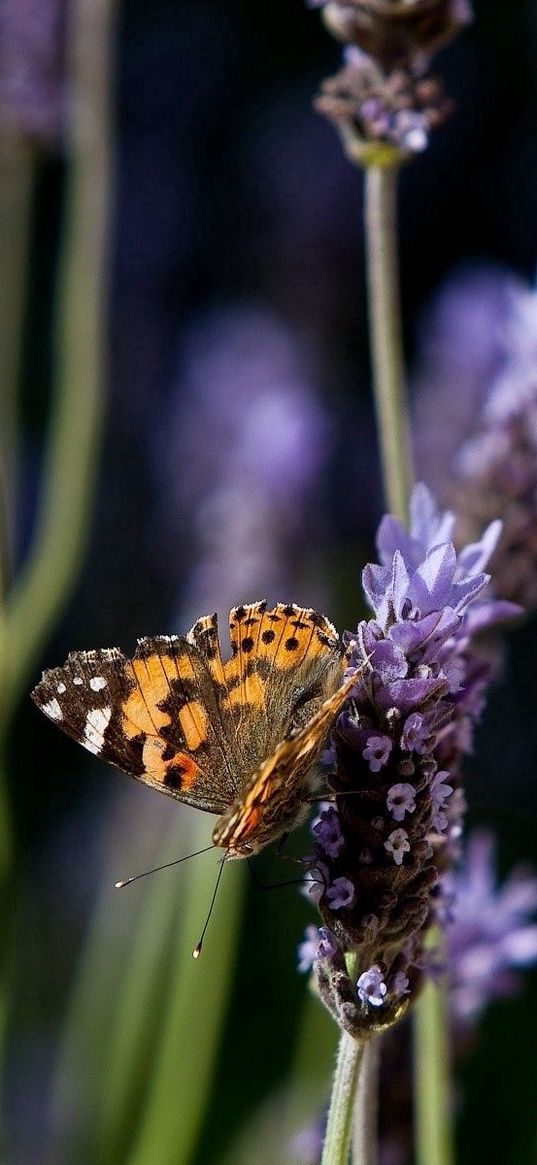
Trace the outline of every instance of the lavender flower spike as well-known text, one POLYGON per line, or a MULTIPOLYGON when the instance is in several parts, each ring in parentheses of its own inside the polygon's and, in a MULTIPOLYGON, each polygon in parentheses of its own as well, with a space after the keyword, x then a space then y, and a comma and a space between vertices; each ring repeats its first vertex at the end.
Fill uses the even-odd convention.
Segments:
POLYGON ((505 606, 484 593, 490 578, 484 570, 500 533, 499 523, 493 521, 480 540, 457 553, 452 542, 453 514, 440 512, 430 492, 422 485, 413 490, 410 530, 389 515, 381 523, 378 536, 379 563, 366 566, 363 575, 364 591, 374 614, 347 637, 351 667, 367 666, 358 677, 351 704, 339 718, 334 735, 335 772, 330 776, 336 796, 339 834, 331 813, 331 829, 345 841, 331 854, 321 837, 310 864, 322 863, 324 874, 318 905, 324 922, 340 949, 328 959, 314 959, 313 969, 318 993, 342 1027, 363 1039, 401 1017, 421 986, 424 965, 423 936, 434 917, 439 868, 448 866, 458 847, 464 801, 460 784, 461 760, 471 747, 473 729, 482 709, 490 668, 473 650, 474 631, 505 619, 505 606), (380 976, 372 1005, 364 1010, 364 978, 374 972, 380 976), (345 953, 355 953, 358 986, 346 975, 345 953))

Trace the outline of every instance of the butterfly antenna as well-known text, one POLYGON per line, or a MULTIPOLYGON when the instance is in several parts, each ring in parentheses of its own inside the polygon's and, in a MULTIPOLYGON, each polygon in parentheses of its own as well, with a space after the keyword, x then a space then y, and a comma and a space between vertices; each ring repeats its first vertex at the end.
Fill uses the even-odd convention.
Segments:
POLYGON ((183 857, 163 864, 146 871, 134 875, 122 880, 115 882, 115 888, 120 889, 142 878, 154 873, 173 866, 216 848, 212 844, 183 857))
POLYGON ((215 885, 207 916, 200 939, 192 953, 192 957, 197 960, 200 956, 204 939, 213 910, 215 903, 226 859, 225 855, 220 861, 220 866, 215 885))

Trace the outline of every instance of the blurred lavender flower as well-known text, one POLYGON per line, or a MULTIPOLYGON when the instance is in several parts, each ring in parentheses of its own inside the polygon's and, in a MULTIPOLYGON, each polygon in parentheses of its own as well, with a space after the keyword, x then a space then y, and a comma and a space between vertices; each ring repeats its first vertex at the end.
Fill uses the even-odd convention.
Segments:
POLYGON ((439 863, 448 862, 457 849, 463 801, 457 789, 462 757, 471 748, 472 729, 482 710, 484 688, 491 672, 484 661, 473 657, 472 634, 520 609, 484 596, 489 577, 483 570, 496 545, 501 525, 493 522, 479 542, 456 554, 452 541, 454 514, 440 512, 427 488, 418 485, 412 496, 410 532, 390 515, 381 520, 377 542, 380 564, 365 566, 362 584, 375 617, 360 623, 355 634, 347 634, 352 667, 369 658, 368 668, 359 676, 350 709, 341 715, 335 735, 336 766, 331 780, 338 797, 337 808, 344 844, 333 857, 319 838, 310 866, 321 871, 319 907, 325 927, 339 944, 339 953, 313 961, 317 991, 342 1026, 360 1036, 398 1019, 421 984, 423 965, 422 936, 433 915, 432 891, 437 883, 439 863), (355 951, 359 977, 377 970, 385 989, 375 994, 374 1018, 360 990, 347 976, 343 952, 355 951), (394 811, 404 810, 404 826, 394 827, 394 811))
MULTIPOLYGON (((195 541, 188 554, 194 562, 181 603, 180 625, 198 617, 201 610, 216 610, 226 619, 229 607, 240 599, 297 594, 297 581, 304 571, 303 552, 309 539, 308 518, 318 473, 330 445, 330 427, 313 384, 313 376, 300 340, 269 312, 241 305, 205 315, 193 326, 185 339, 181 396, 164 422, 158 461, 167 494, 179 519, 188 514, 188 527, 195 530, 195 541)), ((311 531, 313 545, 322 525, 322 507, 317 499, 311 531)), ((322 603, 322 593, 313 594, 308 577, 307 601, 322 603)), ((183 543, 183 529, 177 528, 177 543, 183 543)))
POLYGON ((473 17, 467 0, 377 0, 310 0, 310 6, 322 8, 325 25, 338 39, 346 43, 343 68, 334 76, 325 81, 315 105, 339 130, 345 151, 351 160, 360 164, 383 162, 400 163, 427 148, 431 132, 445 121, 453 109, 453 102, 445 96, 441 80, 428 71, 429 58, 454 37, 473 17))
POLYGON ((520 602, 529 609, 537 606, 537 292, 505 275, 495 273, 461 280, 441 298, 432 327, 438 343, 427 348, 419 378, 423 384, 417 405, 417 447, 420 467, 433 479, 436 444, 428 431, 429 456, 424 466, 423 446, 428 417, 434 411, 445 442, 447 432, 448 456, 440 459, 447 468, 437 486, 457 514, 456 544, 478 537, 493 513, 503 520, 503 533, 491 563, 496 595, 520 602), (457 410, 446 398, 456 377, 457 381, 457 410))
POLYGON ((325 25, 339 40, 356 45, 370 56, 377 59, 385 69, 417 58, 422 59, 435 53, 455 37, 473 18, 469 0, 377 0, 307 0, 309 7, 322 8, 325 25))
POLYGON ((446 925, 449 973, 451 980, 450 1005, 455 1030, 475 1025, 481 1013, 491 1000, 514 993, 520 986, 519 968, 527 967, 537 962, 537 924, 529 921, 537 910, 537 877, 522 867, 515 867, 501 886, 497 886, 495 840, 490 831, 483 829, 472 833, 465 848, 464 862, 459 869, 450 871, 442 877, 443 898, 449 903, 449 918, 446 925))
POLYGON ((453 103, 445 96, 440 78, 429 75, 415 75, 409 70, 397 66, 387 76, 374 60, 352 45, 345 50, 343 67, 335 76, 323 81, 321 93, 315 100, 315 108, 335 124, 341 134, 344 146, 351 160, 372 161, 382 148, 394 147, 401 160, 423 151, 428 145, 430 133, 446 120, 453 108, 453 103))
POLYGON ((503 322, 508 311, 511 285, 502 270, 493 268, 484 270, 466 270, 453 277, 437 295, 422 321, 418 339, 418 354, 411 382, 414 450, 419 475, 443 502, 447 497, 453 479, 453 459, 462 442, 471 434, 489 386, 506 356, 503 322))
MULTIPOLYGON (((460 1063, 467 1054, 483 1011, 496 999, 511 995, 521 987, 520 969, 537 963, 537 924, 531 920, 537 910, 537 878, 534 872, 520 866, 514 868, 501 886, 497 884, 495 840, 490 830, 478 829, 469 836, 459 867, 441 877, 442 890, 438 920, 446 931, 452 1054, 456 1063, 460 1063)), ((408 1165, 412 1158, 412 1126, 413 1116, 412 1073, 409 1050, 411 1042, 403 1024, 386 1034, 381 1067, 379 1160, 382 1165, 408 1165)))
POLYGON ((67 0, 0 0, 0 133, 27 136, 48 145, 60 135, 63 118, 63 25, 67 0))

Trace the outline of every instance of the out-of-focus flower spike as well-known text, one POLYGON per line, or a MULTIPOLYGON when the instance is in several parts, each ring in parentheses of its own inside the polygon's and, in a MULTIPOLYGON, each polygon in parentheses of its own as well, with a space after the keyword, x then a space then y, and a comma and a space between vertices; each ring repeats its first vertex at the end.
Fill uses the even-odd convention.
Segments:
POLYGON ((325 79, 314 107, 329 119, 339 131, 345 151, 352 162, 360 164, 400 164, 426 149, 431 133, 447 119, 453 108, 453 102, 445 96, 441 79, 432 75, 416 75, 409 69, 399 67, 386 74, 376 61, 353 47, 346 50, 342 69, 333 77, 325 79))
MULTIPOLYGON (((488 527, 487 551, 497 541, 489 560, 496 598, 517 603, 529 610, 537 608, 537 292, 504 272, 466 273, 444 291, 428 324, 435 343, 424 351, 419 379, 423 386, 416 396, 415 444, 422 469, 456 516, 455 544, 460 547, 484 538, 482 532, 493 517, 502 519, 501 536, 495 523, 488 527), (439 458, 440 431, 448 455, 439 458), (454 389, 461 407, 452 409, 454 389), (427 450, 422 435, 427 431, 427 450)), ((459 558, 464 565, 475 559, 476 547, 467 545, 459 558)))
POLYGON ((309 6, 322 9, 324 22, 331 33, 343 42, 354 44, 387 67, 414 59, 428 57, 450 42, 474 18, 468 0, 308 0, 309 6))
POLYGON ((449 117, 454 104, 444 93, 441 80, 427 70, 430 57, 456 36, 473 17, 467 0, 313 0, 310 6, 322 9, 324 22, 329 31, 346 45, 343 66, 339 73, 325 81, 315 104, 317 109, 333 122, 340 133, 345 151, 353 162, 363 165, 398 165, 426 149, 432 132, 449 117))
POLYGON ((452 984, 451 1011, 455 1032, 465 1033, 475 1025, 481 1013, 494 998, 513 994, 522 983, 516 970, 537 963, 537 924, 531 920, 537 910, 537 878, 534 872, 516 866, 503 884, 497 885, 495 838, 489 830, 479 829, 470 835, 463 860, 458 868, 444 873, 441 879, 440 913, 442 923, 446 930, 449 972, 452 984), (450 905, 447 913, 442 907, 447 901, 450 905))

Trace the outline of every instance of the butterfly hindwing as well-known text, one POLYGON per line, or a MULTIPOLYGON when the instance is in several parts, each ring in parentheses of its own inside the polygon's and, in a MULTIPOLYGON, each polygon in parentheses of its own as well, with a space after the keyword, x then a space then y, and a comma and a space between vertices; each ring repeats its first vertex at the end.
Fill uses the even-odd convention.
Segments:
POLYGON ((351 675, 321 705, 317 711, 295 735, 281 742, 273 754, 269 756, 252 776, 245 792, 218 822, 213 833, 214 842, 235 851, 245 845, 255 849, 275 839, 298 822, 305 799, 306 777, 318 758, 329 731, 356 683, 356 675, 351 675))

